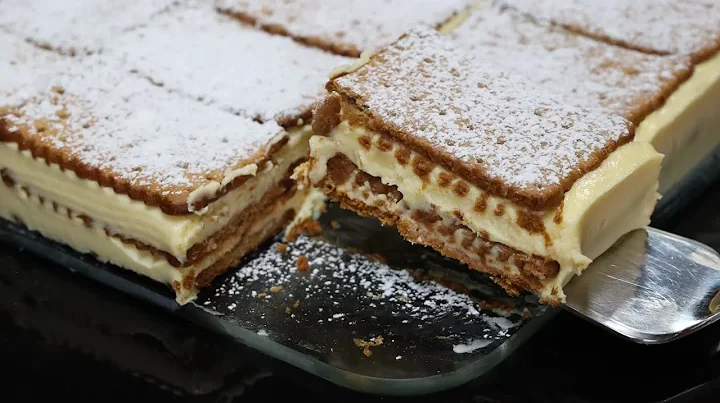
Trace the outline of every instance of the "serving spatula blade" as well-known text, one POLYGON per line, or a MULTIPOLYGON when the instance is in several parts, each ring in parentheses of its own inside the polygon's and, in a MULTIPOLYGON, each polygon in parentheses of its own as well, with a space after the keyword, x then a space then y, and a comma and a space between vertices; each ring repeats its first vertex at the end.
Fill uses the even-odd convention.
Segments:
POLYGON ((711 324, 720 318, 720 255, 708 246, 687 238, 653 228, 648 227, 626 234, 606 252, 595 260, 580 276, 576 276, 565 288, 566 308, 635 342, 646 344, 658 344, 673 341, 711 324))

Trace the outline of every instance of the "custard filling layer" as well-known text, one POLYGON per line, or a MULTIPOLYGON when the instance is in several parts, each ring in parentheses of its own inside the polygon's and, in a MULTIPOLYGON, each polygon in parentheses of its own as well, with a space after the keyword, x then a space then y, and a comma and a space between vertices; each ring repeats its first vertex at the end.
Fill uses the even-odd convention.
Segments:
POLYGON ((454 217, 483 238, 505 245, 529 255, 539 256, 560 263, 560 272, 556 278, 548 280, 548 293, 554 288, 561 288, 573 274, 578 274, 625 233, 649 224, 649 217, 657 201, 657 183, 662 157, 649 143, 635 142, 622 146, 608 157, 599 168, 585 175, 565 195, 564 202, 557 208, 542 212, 531 211, 506 199, 491 195, 439 166, 419 167, 413 163, 421 160, 418 154, 380 134, 342 122, 328 137, 314 136, 310 141, 312 163, 310 167, 309 178, 312 183, 319 184, 327 175, 327 161, 337 154, 343 154, 362 171, 372 176, 380 178, 385 185, 396 187, 403 197, 395 208, 405 211, 419 210, 432 211, 444 218, 454 217), (403 155, 402 161, 398 160, 398 155, 403 155))
POLYGON ((7 168, 15 179, 28 188, 31 194, 40 195, 68 208, 77 213, 86 215, 98 222, 98 226, 111 232, 140 242, 170 254, 181 263, 185 262, 187 252, 192 246, 205 240, 225 226, 236 216, 249 206, 255 204, 274 186, 287 175, 292 165, 306 156, 308 139, 312 131, 308 125, 289 133, 289 142, 273 156, 273 162, 262 172, 245 172, 255 175, 242 185, 224 195, 204 209, 189 214, 176 216, 166 214, 158 208, 148 206, 141 201, 131 199, 126 195, 114 193, 113 189, 100 186, 97 182, 78 178, 73 171, 63 170, 56 164, 47 164, 43 158, 33 158, 29 150, 19 152, 16 143, 0 143, 0 168, 7 168))
MULTIPOLYGON (((29 229, 36 231, 48 238, 67 245, 82 253, 93 253, 100 261, 114 264, 168 285, 181 284, 186 277, 191 274, 197 275, 220 259, 234 247, 234 243, 227 243, 191 266, 185 267, 174 267, 163 257, 135 247, 107 234, 105 228, 94 223, 90 225, 77 213, 57 204, 53 205, 53 201, 25 191, 19 186, 10 187, 0 183, 0 217, 10 221, 18 219, 29 229)), ((308 192, 297 191, 289 201, 276 205, 272 212, 263 216, 252 225, 247 236, 260 232, 290 209, 300 211, 308 192)), ((195 287, 180 287, 175 289, 179 303, 183 304, 193 299, 198 291, 195 287)))

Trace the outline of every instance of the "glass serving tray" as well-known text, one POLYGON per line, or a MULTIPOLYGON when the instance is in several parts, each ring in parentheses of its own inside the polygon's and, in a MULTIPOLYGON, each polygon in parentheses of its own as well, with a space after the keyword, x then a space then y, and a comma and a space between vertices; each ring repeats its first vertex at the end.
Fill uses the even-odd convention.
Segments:
POLYGON ((12 223, 0 219, 0 239, 12 242, 74 271, 153 304, 211 330, 341 386, 363 392, 390 395, 413 395, 431 393, 463 384, 489 371, 538 330, 557 311, 540 305, 532 294, 512 299, 483 274, 470 271, 427 248, 407 243, 391 228, 382 227, 375 220, 358 217, 330 203, 320 221, 323 231, 319 236, 301 236, 282 247, 279 237, 263 246, 236 270, 218 279, 192 303, 182 307, 176 304, 173 294, 163 286, 111 265, 99 263, 91 256, 81 254, 12 223), (298 270, 300 259, 308 259, 307 271, 298 270))
MULTIPOLYGON (((553 317, 558 310, 539 305, 533 296, 509 297, 483 274, 471 271, 429 249, 404 242, 394 229, 381 227, 376 221, 345 212, 331 204, 321 219, 322 237, 301 237, 289 245, 285 253, 278 251, 279 238, 263 246, 234 272, 218 279, 192 303, 180 308, 167 288, 122 269, 97 262, 92 256, 83 255, 14 224, 0 219, 0 239, 20 246, 79 273, 194 322, 205 328, 344 387, 363 392, 391 395, 419 395, 451 388, 483 375, 499 363, 553 317), (309 271, 298 273, 298 261, 302 255, 308 259, 309 271)), ((653 226, 669 221, 685 205, 720 177, 720 146, 661 200, 653 218, 653 226)))

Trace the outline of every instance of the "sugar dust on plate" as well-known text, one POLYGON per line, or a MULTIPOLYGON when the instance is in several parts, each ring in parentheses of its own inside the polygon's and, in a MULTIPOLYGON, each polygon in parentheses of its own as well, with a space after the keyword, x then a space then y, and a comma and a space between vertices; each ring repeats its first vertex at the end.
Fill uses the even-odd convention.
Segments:
POLYGON ((492 340, 476 339, 478 340, 473 340, 466 344, 459 344, 453 346, 453 352, 460 354, 470 353, 478 349, 486 347, 492 343, 492 340))

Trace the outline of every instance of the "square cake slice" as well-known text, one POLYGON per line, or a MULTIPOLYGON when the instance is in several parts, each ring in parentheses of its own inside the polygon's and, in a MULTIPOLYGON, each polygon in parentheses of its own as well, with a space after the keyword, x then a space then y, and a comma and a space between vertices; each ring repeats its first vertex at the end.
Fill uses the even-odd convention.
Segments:
POLYGON ((511 8, 493 6, 480 10, 473 11, 466 20, 450 33, 455 43, 467 50, 467 56, 491 61, 507 71, 521 75, 547 91, 563 97, 570 103, 587 108, 603 108, 620 115, 637 124, 661 105, 692 73, 692 65, 688 56, 663 56, 647 54, 597 41, 557 27, 540 24, 530 17, 511 8))
POLYGON ((371 51, 389 44, 406 31, 418 25, 438 27, 467 11, 471 1, 467 0, 347 0, 339 1, 305 0, 215 0, 219 9, 247 23, 259 26, 272 33, 288 35, 298 40, 339 54, 358 57, 363 51, 371 51))
POLYGON ((526 289, 539 295, 544 302, 555 304, 565 301, 562 287, 621 236, 632 230, 646 225, 657 200, 657 179, 662 157, 649 144, 632 142, 633 126, 627 119, 599 111, 571 106, 549 97, 528 81, 501 68, 466 56, 466 50, 430 29, 414 29, 387 48, 335 76, 327 85, 330 95, 317 107, 310 159, 300 172, 343 206, 364 215, 377 217, 385 224, 394 225, 408 241, 426 245, 477 270, 487 272, 512 295, 526 289))
POLYGON ((285 37, 277 36, 245 26, 231 18, 217 12, 208 2, 197 2, 180 7, 156 17, 146 26, 117 37, 113 42, 108 53, 123 62, 129 68, 170 90, 238 114, 264 122, 275 121, 287 128, 300 125, 311 117, 312 106, 324 93, 323 87, 329 74, 336 66, 350 63, 350 59, 305 46, 285 37))
POLYGON ((694 62, 700 62, 717 53, 720 48, 720 3, 715 0, 607 0, 603 1, 589 0, 502 0, 507 4, 529 13, 538 19, 551 22, 576 32, 625 47, 645 52, 663 55, 672 54, 684 54, 692 56, 694 62))
MULTIPOLYGON (((244 255, 281 230, 303 206, 308 190, 298 190, 290 176, 295 165, 306 158, 308 133, 290 135, 276 123, 260 123, 172 94, 142 78, 109 68, 96 58, 88 58, 57 76, 49 88, 32 93, 10 93, 0 111, 0 217, 14 221, 81 252, 94 254, 99 259, 136 272, 173 287, 179 304, 186 303, 215 277, 238 263, 244 255)), ((3 80, 0 85, 14 85, 3 80)))
MULTIPOLYGON (((651 142, 660 153, 665 155, 659 190, 666 195, 696 166, 720 148, 720 116, 717 112, 717 106, 720 101, 720 2, 713 0, 622 0, 603 1, 581 0, 503 0, 508 4, 542 22, 558 25, 585 36, 630 49, 669 57, 673 55, 690 58, 691 76, 671 93, 667 93, 664 102, 651 104, 655 107, 643 120, 633 119, 637 125, 636 140, 651 142)), ((637 64, 638 76, 627 82, 637 88, 643 66, 637 64)), ((669 67, 665 73, 669 76, 676 74, 669 67)), ((649 99, 637 105, 650 105, 649 99)), ((595 81, 588 80, 588 86, 595 81)))
POLYGON ((68 54, 81 54, 101 51, 108 42, 121 33, 147 22, 151 16, 164 11, 181 2, 181 0, 117 0, 109 1, 87 0, 2 0, 0 7, 0 27, 45 48, 68 54))

